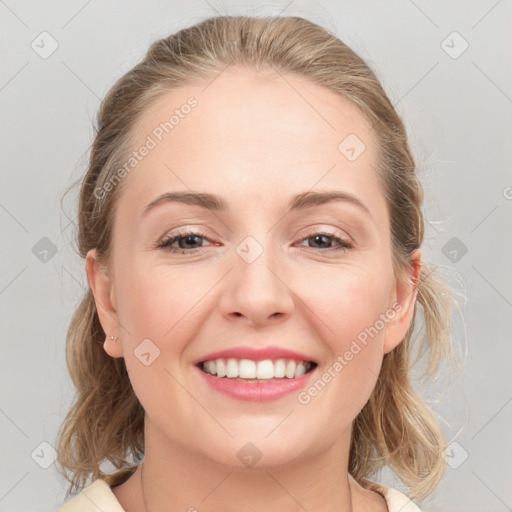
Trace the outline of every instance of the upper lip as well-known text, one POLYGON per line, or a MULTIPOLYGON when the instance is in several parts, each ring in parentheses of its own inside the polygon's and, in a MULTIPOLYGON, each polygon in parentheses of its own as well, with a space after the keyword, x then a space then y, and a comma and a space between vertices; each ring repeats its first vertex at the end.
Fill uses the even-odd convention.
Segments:
POLYGON ((229 349, 213 352, 205 356, 203 356, 194 363, 197 364, 207 361, 224 358, 225 359, 233 358, 236 359, 248 359, 258 361, 269 359, 291 359, 309 362, 307 361, 315 362, 311 357, 298 352, 275 346, 269 346, 264 348, 260 348, 239 346, 229 349))

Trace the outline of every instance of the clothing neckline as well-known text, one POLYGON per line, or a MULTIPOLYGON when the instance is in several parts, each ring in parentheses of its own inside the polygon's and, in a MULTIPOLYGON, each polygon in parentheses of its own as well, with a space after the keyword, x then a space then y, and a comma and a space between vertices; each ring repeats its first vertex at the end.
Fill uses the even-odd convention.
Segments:
MULTIPOLYGON (((366 488, 380 494, 385 500, 389 512, 393 512, 397 511, 404 512, 421 512, 419 508, 405 495, 393 488, 365 479, 366 488)), ((108 492, 111 500, 119 507, 121 506, 112 490, 112 488, 122 484, 128 480, 135 472, 138 466, 122 469, 112 474, 105 475, 97 480, 90 486, 103 487, 104 491, 108 492)), ((353 479, 353 476, 349 474, 349 477, 353 479)))

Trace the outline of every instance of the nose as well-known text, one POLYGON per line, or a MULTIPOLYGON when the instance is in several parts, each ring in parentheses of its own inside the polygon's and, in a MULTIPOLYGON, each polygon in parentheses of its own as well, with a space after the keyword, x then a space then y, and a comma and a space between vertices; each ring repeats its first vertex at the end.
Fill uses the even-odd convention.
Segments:
POLYGON ((264 251, 254 262, 248 263, 236 254, 235 267, 230 273, 224 290, 220 299, 220 306, 224 315, 231 321, 244 322, 253 327, 257 328, 282 321, 290 315, 294 306, 293 293, 287 280, 286 273, 279 264, 264 251))

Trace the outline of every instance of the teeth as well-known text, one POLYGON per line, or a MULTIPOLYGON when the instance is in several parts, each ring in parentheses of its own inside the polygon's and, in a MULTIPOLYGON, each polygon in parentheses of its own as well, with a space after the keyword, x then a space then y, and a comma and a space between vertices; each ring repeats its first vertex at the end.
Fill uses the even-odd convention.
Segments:
POLYGON ((218 359, 204 362, 201 367, 205 372, 218 377, 249 379, 269 380, 275 378, 283 378, 285 377, 289 379, 301 377, 311 369, 313 363, 304 361, 297 361, 289 359, 284 359, 255 361, 248 359, 231 359, 218 359))
POLYGON ((274 376, 274 365, 272 360, 265 360, 257 362, 256 373, 256 377, 259 379, 272 379, 274 376))
POLYGON ((257 366, 255 361, 250 360, 246 359, 242 359, 239 363, 239 378, 252 379, 256 378, 256 374, 257 366))
MULTIPOLYGON (((226 376, 229 378, 235 378, 239 377, 239 367, 238 362, 234 359, 228 359, 226 367, 226 376)), ((213 373, 214 375, 217 373, 213 373)))
POLYGON ((217 374, 215 361, 209 361, 205 364, 207 365, 207 370, 210 374, 215 375, 217 374))
POLYGON ((287 365, 285 374, 287 378, 293 378, 295 374, 296 367, 296 363, 294 360, 290 360, 287 365))
POLYGON ((215 361, 216 366, 217 374, 218 377, 222 377, 226 376, 226 369, 225 364, 223 359, 219 359, 215 361))
POLYGON ((274 377, 277 378, 281 378, 285 377, 286 369, 286 363, 284 359, 278 359, 274 364, 274 377))
POLYGON ((295 373, 295 377, 299 377, 305 374, 306 372, 306 368, 304 363, 303 362, 299 362, 296 369, 295 373))

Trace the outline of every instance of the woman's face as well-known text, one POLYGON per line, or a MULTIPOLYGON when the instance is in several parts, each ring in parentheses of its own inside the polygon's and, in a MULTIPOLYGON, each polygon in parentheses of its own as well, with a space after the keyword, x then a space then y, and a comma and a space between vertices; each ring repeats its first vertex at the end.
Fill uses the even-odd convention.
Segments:
POLYGON ((107 276, 97 271, 92 250, 87 257, 87 270, 105 333, 120 336, 117 344, 107 341, 106 350, 113 357, 124 357, 133 388, 145 410, 149 428, 167 442, 231 467, 250 465, 248 455, 262 467, 278 467, 314 456, 350 434, 351 423, 367 401, 375 384, 384 354, 394 348, 404 337, 412 315, 415 292, 407 280, 397 281, 393 273, 388 210, 378 175, 377 139, 364 116, 347 100, 322 87, 288 76, 261 74, 240 68, 226 70, 214 79, 168 92, 143 115, 136 128, 133 160, 128 161, 115 216, 112 265, 107 276), (290 359, 308 361, 313 370, 295 379, 290 359), (231 376, 242 370, 245 380, 207 375, 204 370, 223 372, 223 362, 231 376), (166 199, 164 194, 186 194, 182 201, 166 199), (336 193, 338 198, 327 201, 317 194, 336 193), (249 382, 255 367, 261 382, 249 382), (195 193, 209 198, 201 207, 195 193), (204 360, 216 360, 201 369, 204 360), (282 377, 283 367, 292 375, 282 377))

